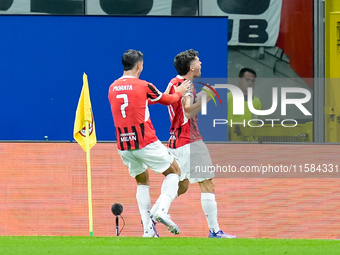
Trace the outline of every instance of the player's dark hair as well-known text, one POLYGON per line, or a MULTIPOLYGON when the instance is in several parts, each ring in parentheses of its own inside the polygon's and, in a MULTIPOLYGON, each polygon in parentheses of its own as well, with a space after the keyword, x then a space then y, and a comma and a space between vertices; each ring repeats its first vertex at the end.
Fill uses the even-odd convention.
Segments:
POLYGON ((256 79, 257 75, 255 71, 253 69, 249 68, 242 68, 239 73, 239 78, 242 78, 243 77, 245 72, 248 72, 254 74, 254 75, 256 79))
POLYGON ((174 61, 174 65, 176 70, 179 75, 185 75, 189 72, 191 63, 198 55, 198 52, 192 49, 190 49, 180 53, 175 57, 174 61))
POLYGON ((143 60, 143 54, 141 51, 137 51, 132 49, 128 49, 123 55, 122 58, 122 62, 124 70, 124 71, 128 71, 132 69, 137 64, 135 63, 139 62, 143 60))

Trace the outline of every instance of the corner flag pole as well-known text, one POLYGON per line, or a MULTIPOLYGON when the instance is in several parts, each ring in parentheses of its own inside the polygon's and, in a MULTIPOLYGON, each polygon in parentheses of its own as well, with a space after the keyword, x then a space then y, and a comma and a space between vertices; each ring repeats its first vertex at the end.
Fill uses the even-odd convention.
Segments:
POLYGON ((93 226, 92 203, 91 176, 90 150, 97 142, 95 128, 95 124, 93 116, 88 83, 87 76, 84 72, 83 77, 83 85, 76 112, 76 116, 74 124, 73 134, 74 138, 86 153, 87 176, 88 188, 88 196, 89 218, 89 226, 90 236, 93 236, 93 226))
POLYGON ((92 194, 91 175, 91 169, 90 158, 89 131, 89 122, 87 121, 85 121, 86 137, 86 155, 87 169, 87 173, 88 191, 88 198, 89 216, 89 226, 90 236, 93 236, 93 223, 92 204, 92 194))

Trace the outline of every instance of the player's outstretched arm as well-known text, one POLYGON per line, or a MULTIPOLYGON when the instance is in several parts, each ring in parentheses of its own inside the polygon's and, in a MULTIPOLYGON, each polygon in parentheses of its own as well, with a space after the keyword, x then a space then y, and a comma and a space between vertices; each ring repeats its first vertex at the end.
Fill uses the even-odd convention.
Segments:
MULTIPOLYGON (((190 91, 190 87, 192 83, 191 80, 186 80, 182 83, 181 84, 181 85, 177 87, 175 85, 175 92, 181 92, 182 89, 185 89, 186 92, 185 93, 189 92, 184 88, 189 84, 189 89, 190 91)), ((170 90, 173 85, 171 82, 170 82, 167 87, 164 93, 165 94, 169 94, 170 92, 170 90)), ((182 95, 184 94, 181 95, 183 96, 186 94, 182 95)))
POLYGON ((165 105, 169 105, 179 100, 188 92, 190 88, 191 83, 188 79, 188 81, 184 81, 177 89, 175 94, 167 94, 163 93, 161 98, 157 101, 155 102, 165 105))

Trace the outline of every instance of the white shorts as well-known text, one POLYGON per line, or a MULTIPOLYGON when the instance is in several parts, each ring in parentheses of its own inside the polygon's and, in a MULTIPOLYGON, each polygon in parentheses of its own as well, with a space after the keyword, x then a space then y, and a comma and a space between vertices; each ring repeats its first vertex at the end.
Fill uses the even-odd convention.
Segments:
POLYGON ((167 170, 174 161, 174 157, 170 154, 165 146, 159 141, 159 140, 155 142, 148 145, 141 149, 131 150, 123 150, 125 151, 117 150, 122 159, 124 164, 128 167, 130 175, 135 178, 138 175, 144 172, 148 166, 152 170, 157 173, 162 173, 167 170))
POLYGON ((209 170, 212 165, 212 161, 210 156, 209 151, 206 145, 203 141, 195 141, 197 142, 190 143, 175 149, 168 148, 169 150, 174 156, 180 168, 181 172, 180 181, 187 179, 192 183, 201 182, 208 179, 214 178, 214 173, 209 171, 209 170))

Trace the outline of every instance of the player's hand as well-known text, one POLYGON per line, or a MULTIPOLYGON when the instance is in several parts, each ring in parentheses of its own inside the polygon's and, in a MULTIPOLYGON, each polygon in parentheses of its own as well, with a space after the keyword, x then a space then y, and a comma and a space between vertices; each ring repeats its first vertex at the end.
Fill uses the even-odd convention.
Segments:
POLYGON ((197 94, 197 97, 200 98, 204 94, 206 94, 207 100, 208 101, 209 101, 213 98, 211 96, 215 97, 216 96, 215 91, 214 92, 211 88, 215 89, 214 85, 209 85, 209 83, 205 84, 206 83, 198 82, 203 85, 204 85, 204 90, 203 90, 197 94))
POLYGON ((175 88, 175 92, 180 92, 182 95, 183 96, 190 90, 191 86, 191 84, 192 84, 190 80, 185 80, 181 85, 175 88))
POLYGON ((207 96, 209 100, 212 99, 211 96, 212 95, 215 97, 216 96, 214 91, 212 90, 208 87, 204 87, 205 91, 203 92, 207 93, 207 96), (207 91, 211 93, 209 95, 207 92, 207 91))

